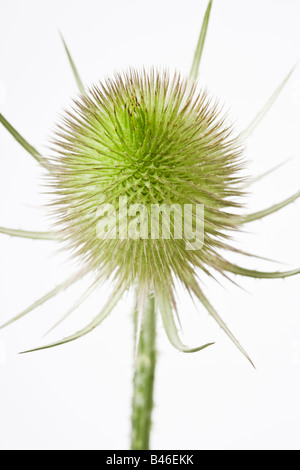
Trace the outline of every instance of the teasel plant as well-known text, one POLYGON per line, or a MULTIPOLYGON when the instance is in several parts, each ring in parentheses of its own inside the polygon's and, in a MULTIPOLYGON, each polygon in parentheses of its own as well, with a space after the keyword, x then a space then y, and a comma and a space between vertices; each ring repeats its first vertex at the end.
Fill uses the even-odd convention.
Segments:
POLYGON ((133 388, 131 423, 131 450, 148 450, 150 444, 157 349, 156 344, 157 318, 160 314, 166 335, 174 348, 184 353, 195 353, 212 346, 213 342, 189 346, 183 342, 176 290, 177 283, 181 285, 200 307, 206 310, 244 356, 254 366, 248 354, 214 308, 203 284, 203 276, 214 278, 216 273, 236 283, 238 276, 272 280, 300 274, 300 268, 284 271, 257 271, 230 262, 225 253, 251 257, 257 257, 234 246, 233 235, 242 231, 247 224, 273 214, 297 200, 300 195, 300 191, 279 203, 252 213, 245 213, 245 199, 249 186, 258 179, 262 179, 266 174, 253 178, 248 175, 245 148, 247 140, 273 105, 293 73, 294 67, 271 96, 262 109, 243 132, 237 133, 218 103, 201 85, 198 77, 213 1, 207 7, 189 75, 178 73, 171 74, 165 69, 128 69, 88 88, 83 84, 68 48, 62 36, 63 44, 78 87, 79 92, 69 109, 64 111, 57 124, 47 156, 37 150, 0 114, 0 122, 14 138, 41 166, 43 174, 43 185, 52 200, 47 207, 52 222, 48 232, 37 232, 0 227, 0 234, 38 240, 51 240, 81 263, 81 268, 70 277, 42 296, 30 306, 0 327, 6 327, 25 316, 88 275, 94 279, 87 289, 55 326, 76 310, 95 291, 108 280, 113 287, 107 302, 96 317, 82 329, 64 338, 23 352, 27 353, 63 345, 85 336, 101 324, 128 291, 135 291, 134 321, 133 388), (142 234, 140 206, 146 208, 148 218, 151 206, 163 204, 175 208, 171 215, 171 235, 169 239, 161 236, 165 223, 159 222, 160 236, 151 239, 149 226, 142 234), (204 216, 202 220, 203 240, 201 249, 190 249, 191 236, 175 237, 177 216, 182 215, 178 207, 192 207, 184 217, 190 221, 193 229, 197 226, 197 215, 193 207, 204 206, 204 216), (129 206, 137 208, 124 234, 115 232, 115 226, 106 223, 105 236, 99 237, 99 222, 119 211, 124 196, 129 206), (135 236, 126 236, 129 229, 135 236))

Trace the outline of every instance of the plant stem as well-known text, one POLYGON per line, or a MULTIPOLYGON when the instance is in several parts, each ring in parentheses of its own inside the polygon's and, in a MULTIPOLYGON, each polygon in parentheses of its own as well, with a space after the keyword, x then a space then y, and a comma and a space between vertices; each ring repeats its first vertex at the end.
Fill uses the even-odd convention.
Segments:
MULTIPOLYGON (((145 303, 143 319, 138 348, 135 361, 135 368, 133 384, 132 414, 131 421, 132 428, 131 435, 131 450, 149 450, 150 434, 152 421, 151 418, 153 407, 153 396, 156 360, 156 317, 154 297, 150 294, 145 303)), ((137 311, 134 315, 135 331, 135 336, 137 333, 137 311)))

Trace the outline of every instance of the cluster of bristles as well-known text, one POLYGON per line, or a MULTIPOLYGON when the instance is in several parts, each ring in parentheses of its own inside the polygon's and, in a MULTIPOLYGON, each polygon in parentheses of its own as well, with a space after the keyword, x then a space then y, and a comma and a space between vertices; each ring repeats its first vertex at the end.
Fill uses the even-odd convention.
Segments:
POLYGON ((136 282, 147 289, 162 290, 171 292, 174 278, 179 278, 188 288, 197 267, 207 272, 209 267, 218 268, 218 249, 227 247, 228 231, 238 227, 238 218, 229 210, 240 205, 241 190, 240 185, 241 152, 237 141, 231 137, 231 132, 219 115, 217 104, 212 103, 205 92, 196 92, 196 85, 175 74, 172 79, 167 72, 157 73, 153 70, 149 73, 131 70, 91 89, 76 101, 72 112, 68 112, 58 130, 54 156, 50 159, 51 171, 51 183, 55 193, 55 218, 58 222, 62 238, 68 241, 74 252, 83 258, 90 268, 105 278, 114 275, 120 284, 130 286, 136 282), (150 211, 153 204, 205 205, 204 244, 201 250, 186 250, 186 239, 175 239, 171 232, 171 239, 151 239, 151 235, 143 239, 99 239, 97 233, 98 209, 101 204, 112 204, 117 211, 121 197, 126 196, 128 205, 143 204, 150 211))

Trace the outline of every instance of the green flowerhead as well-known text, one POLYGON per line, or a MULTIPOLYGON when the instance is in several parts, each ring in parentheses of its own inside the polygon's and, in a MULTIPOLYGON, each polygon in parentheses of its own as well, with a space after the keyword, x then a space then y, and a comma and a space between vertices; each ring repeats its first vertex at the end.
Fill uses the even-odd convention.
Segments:
POLYGON ((240 183, 241 153, 240 146, 219 112, 218 107, 204 91, 197 91, 196 85, 177 74, 171 77, 167 72, 139 72, 132 69, 92 88, 75 102, 72 111, 66 114, 58 130, 54 156, 50 159, 51 172, 49 177, 53 186, 55 211, 61 236, 92 270, 106 278, 113 276, 122 284, 129 286, 135 283, 150 290, 171 292, 175 277, 189 287, 196 268, 218 267, 218 250, 225 247, 229 232, 238 228, 238 219, 231 210, 241 204, 242 192, 240 183), (154 209, 160 210, 158 232, 154 234, 154 209), (166 237, 166 212, 169 208, 169 231, 166 237), (201 235, 199 221, 200 207, 202 216, 201 235), (201 236, 202 243, 198 247, 194 244, 201 236), (190 222, 190 232, 186 229, 190 222))
POLYGON ((242 151, 247 139, 271 107, 292 74, 293 68, 248 127, 237 137, 218 108, 218 103, 199 87, 197 80, 212 4, 210 0, 204 18, 189 77, 185 78, 178 74, 171 75, 166 71, 130 69, 86 90, 80 78, 65 42, 64 45, 80 91, 71 111, 66 112, 56 130, 55 141, 51 157, 46 158, 24 139, 0 113, 0 121, 15 138, 47 171, 47 180, 52 192, 52 213, 55 228, 54 232, 29 232, 0 227, 0 232, 19 237, 60 240, 82 261, 83 269, 48 293, 6 324, 10 323, 28 313, 91 271, 95 274, 95 281, 67 313, 71 313, 98 285, 101 280, 113 280, 114 289, 107 303, 90 324, 77 333, 44 347, 51 347, 74 340, 94 329, 112 310, 127 289, 136 286, 140 331, 146 296, 154 297, 169 339, 176 348, 185 352, 197 351, 207 346, 189 348, 181 342, 176 317, 175 282, 180 281, 191 295, 195 296, 241 351, 250 359, 204 294, 202 282, 204 275, 214 276, 215 272, 228 276, 235 275, 274 279, 299 274, 299 269, 283 272, 263 272, 244 268, 234 264, 225 258, 231 251, 250 256, 232 245, 231 235, 246 223, 263 218, 286 206, 300 197, 300 191, 285 200, 259 212, 247 214, 242 213, 244 191, 246 186, 242 171, 244 164, 242 151))

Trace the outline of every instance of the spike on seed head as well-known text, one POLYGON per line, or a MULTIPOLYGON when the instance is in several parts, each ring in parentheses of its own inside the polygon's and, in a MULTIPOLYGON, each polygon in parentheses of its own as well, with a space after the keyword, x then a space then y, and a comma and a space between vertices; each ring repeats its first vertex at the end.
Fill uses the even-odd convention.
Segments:
MULTIPOLYGON (((58 129, 54 155, 50 158, 51 172, 50 176, 54 194, 54 213, 62 237, 76 254, 81 257, 88 266, 105 277, 114 276, 121 284, 129 286, 137 281, 142 287, 167 290, 171 295, 174 278, 178 278, 188 287, 190 276, 195 276, 195 268, 201 268, 206 272, 211 267, 222 270, 219 265, 218 249, 226 247, 229 231, 238 229, 238 218, 232 209, 240 206, 243 194, 241 187, 242 152, 238 141, 233 137, 231 128, 225 125, 225 119, 220 114, 218 105, 211 100, 205 91, 197 92, 196 85, 176 74, 172 77, 165 71, 159 73, 153 69, 149 72, 132 69, 91 88, 87 93, 74 102, 73 110, 67 113, 58 129), (122 237, 114 226, 106 225, 106 237, 100 237, 97 228, 104 215, 113 216, 120 213, 120 206, 125 199, 128 207, 139 204, 146 209, 146 231, 135 237, 122 237), (204 205, 204 243, 201 250, 187 249, 191 237, 184 232, 181 238, 175 236, 176 215, 183 214, 182 224, 190 216, 192 232, 196 227, 196 212, 194 208, 198 205, 204 205), (169 238, 153 238, 149 222, 152 205, 172 207, 170 218, 171 229, 169 238), (189 212, 182 211, 185 206, 190 207, 189 212), (105 206, 106 210, 98 211, 105 206)), ((132 222, 136 231, 141 221, 129 217, 127 231, 132 222)), ((160 235, 164 228, 164 222, 159 218, 160 235)))

